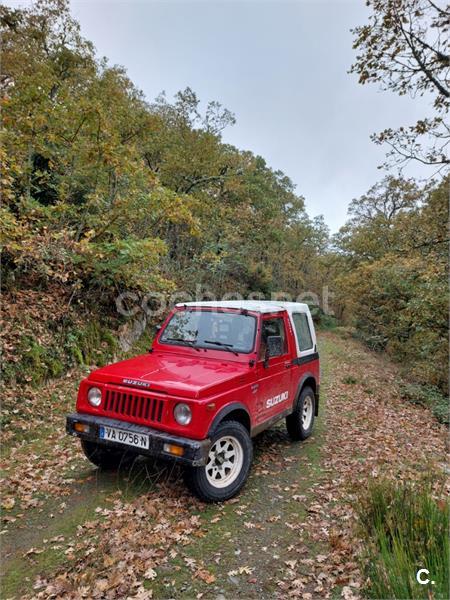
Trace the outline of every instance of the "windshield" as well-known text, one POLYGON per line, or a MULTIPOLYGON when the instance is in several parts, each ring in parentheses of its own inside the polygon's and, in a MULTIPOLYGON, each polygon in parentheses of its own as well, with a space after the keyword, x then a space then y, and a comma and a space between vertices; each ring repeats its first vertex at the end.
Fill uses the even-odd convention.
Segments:
POLYGON ((219 350, 247 353, 251 352, 254 345, 256 325, 256 317, 239 313, 192 310, 175 312, 160 337, 160 343, 178 344, 209 348, 219 350))

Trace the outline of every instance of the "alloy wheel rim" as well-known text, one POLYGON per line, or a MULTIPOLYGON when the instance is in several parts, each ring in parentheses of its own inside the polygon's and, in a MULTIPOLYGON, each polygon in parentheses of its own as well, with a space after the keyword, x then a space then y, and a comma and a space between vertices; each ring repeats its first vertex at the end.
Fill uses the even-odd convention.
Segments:
POLYGON ((223 488, 228 486, 236 480, 242 468, 243 462, 243 449, 239 441, 233 436, 223 436, 214 442, 208 454, 208 461, 205 468, 208 482, 213 486, 217 488, 223 488))
POLYGON ((303 401, 302 418, 302 425, 304 430, 308 430, 311 424, 313 412, 313 404, 311 396, 306 396, 303 401))

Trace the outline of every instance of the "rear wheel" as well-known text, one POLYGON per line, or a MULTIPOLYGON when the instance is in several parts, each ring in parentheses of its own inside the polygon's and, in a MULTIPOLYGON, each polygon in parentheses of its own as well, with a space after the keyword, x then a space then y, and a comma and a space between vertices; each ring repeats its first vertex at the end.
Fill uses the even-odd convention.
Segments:
POLYGON ((248 431, 241 423, 233 421, 225 421, 218 426, 211 440, 211 445, 205 466, 187 468, 185 472, 186 483, 193 493, 206 502, 215 502, 227 500, 237 494, 243 486, 248 476, 253 456, 253 446, 248 431))
POLYGON ((292 413, 286 417, 286 424, 289 435, 294 440, 306 440, 311 434, 314 426, 315 406, 315 396, 314 391, 309 387, 307 386, 303 388, 297 401, 296 407, 292 413))
POLYGON ((106 470, 115 470, 119 468, 128 466, 135 459, 136 455, 128 451, 123 451, 109 448, 97 443, 85 440, 81 440, 81 447, 85 455, 91 463, 100 468, 106 470))

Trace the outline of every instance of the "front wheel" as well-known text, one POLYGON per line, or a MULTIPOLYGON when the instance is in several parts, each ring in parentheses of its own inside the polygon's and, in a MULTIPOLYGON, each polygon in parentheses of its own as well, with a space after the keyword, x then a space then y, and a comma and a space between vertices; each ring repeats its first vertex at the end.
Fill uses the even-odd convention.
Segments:
POLYGON ((190 490, 202 500, 208 502, 217 502, 226 500, 237 494, 243 486, 248 476, 253 456, 253 446, 248 431, 241 423, 234 421, 225 421, 218 426, 211 440, 211 445, 205 466, 187 468, 185 472, 185 480, 190 490))
POLYGON ((286 424, 289 435, 294 440, 306 440, 311 434, 314 426, 315 406, 315 395, 313 390, 306 385, 301 392, 293 412, 286 417, 286 424))

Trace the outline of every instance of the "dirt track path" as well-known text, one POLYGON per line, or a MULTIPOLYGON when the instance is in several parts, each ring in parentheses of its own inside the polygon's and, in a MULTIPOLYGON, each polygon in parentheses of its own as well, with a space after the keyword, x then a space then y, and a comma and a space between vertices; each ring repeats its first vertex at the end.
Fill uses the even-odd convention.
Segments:
POLYGON ((50 434, 34 445, 34 456, 28 455, 24 444, 13 453, 15 464, 6 475, 6 486, 15 499, 15 507, 7 511, 2 541, 4 572, 2 598, 27 596, 89 598, 224 598, 298 597, 308 599, 343 595, 347 598, 358 595, 361 579, 355 556, 358 547, 353 527, 352 499, 369 476, 415 477, 419 470, 433 469, 445 462, 445 429, 437 424, 426 410, 401 403, 396 391, 396 367, 368 351, 353 340, 329 333, 320 335, 320 348, 323 371, 321 402, 323 408, 313 437, 304 444, 291 444, 282 425, 260 436, 255 443, 255 463, 249 482, 239 497, 222 505, 206 506, 186 494, 179 469, 141 460, 130 472, 108 475, 92 470, 76 450, 72 440, 50 434), (35 489, 23 491, 18 483, 21 472, 29 474, 37 463, 45 476, 37 478, 35 489), (60 452, 67 457, 61 462, 60 452))

